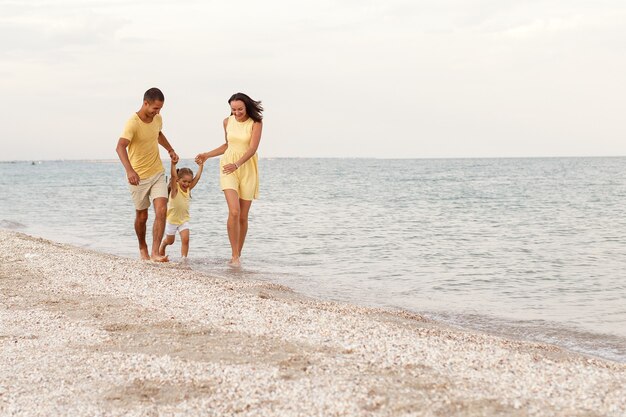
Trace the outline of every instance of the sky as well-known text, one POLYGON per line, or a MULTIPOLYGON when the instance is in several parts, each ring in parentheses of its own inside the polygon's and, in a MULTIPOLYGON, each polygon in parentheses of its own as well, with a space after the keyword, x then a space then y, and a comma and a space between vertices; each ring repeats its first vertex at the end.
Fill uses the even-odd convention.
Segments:
POLYGON ((115 147, 126 119, 141 107, 144 90, 159 86, 166 95, 163 132, 183 159, 219 146, 224 140, 222 121, 229 114, 228 97, 238 91, 263 102, 265 119, 259 157, 440 158, 578 156, 626 156, 626 131, 623 114, 626 97, 626 3, 621 0, 338 0, 292 1, 134 0, 0 0, 0 112, 3 130, 0 160, 116 159, 115 147))

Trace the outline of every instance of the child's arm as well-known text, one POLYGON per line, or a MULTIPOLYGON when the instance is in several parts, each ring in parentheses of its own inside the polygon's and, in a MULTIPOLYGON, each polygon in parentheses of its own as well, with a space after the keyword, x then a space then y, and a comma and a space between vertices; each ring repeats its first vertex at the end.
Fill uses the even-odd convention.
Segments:
POLYGON ((198 182, 201 176, 203 169, 203 163, 198 163, 199 167, 197 172, 191 183, 189 188, 190 190, 193 189, 198 182))
POLYGON ((171 161, 171 175, 170 182, 169 186, 171 191, 171 198, 173 198, 177 195, 178 187, 174 186, 176 185, 178 179, 177 175, 177 171, 176 167, 177 161, 175 162, 173 158, 171 161))

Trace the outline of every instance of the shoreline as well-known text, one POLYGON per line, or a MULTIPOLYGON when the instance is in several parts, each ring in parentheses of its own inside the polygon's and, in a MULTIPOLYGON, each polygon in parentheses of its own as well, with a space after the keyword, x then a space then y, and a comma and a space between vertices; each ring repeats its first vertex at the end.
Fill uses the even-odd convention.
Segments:
POLYGON ((233 415, 363 415, 384 416, 421 415, 620 416, 626 413, 626 364, 585 356, 546 344, 520 341, 446 326, 407 312, 366 307, 308 298, 280 285, 250 280, 226 280, 171 264, 160 265, 106 254, 0 229, 0 324, 0 414, 17 415, 233 415))
MULTIPOLYGON (((541 344, 554 345, 566 351, 594 358, 626 364, 624 337, 609 333, 591 333, 588 329, 564 326, 560 323, 555 322, 548 328, 544 334, 528 334, 518 331, 521 327, 518 319, 495 316, 483 315, 482 319, 491 322, 498 321, 498 326, 478 324, 472 321, 464 320, 469 316, 465 313, 443 313, 434 311, 422 310, 396 305, 380 305, 355 298, 339 298, 321 294, 316 295, 306 291, 302 291, 276 281, 269 275, 265 278, 249 278, 253 275, 245 268, 237 274, 236 270, 220 271, 208 270, 194 264, 195 258, 188 267, 198 273, 226 280, 236 279, 240 277, 245 280, 254 280, 264 283, 273 283, 299 296, 314 300, 352 304, 374 309, 382 309, 386 311, 401 311, 413 315, 417 315, 425 319, 454 330, 483 333, 511 340, 541 344), (550 337, 544 338, 545 334, 552 335, 565 332, 565 339, 550 337)), ((83 244, 77 243, 77 237, 68 238, 58 236, 52 233, 38 233, 28 230, 27 226, 6 221, 0 221, 0 230, 4 229, 9 232, 22 233, 34 238, 39 238, 101 253, 114 255, 126 259, 137 260, 137 253, 119 253, 110 248, 95 247, 89 243, 83 244)), ((177 259, 175 258, 171 265, 177 265, 177 259)))

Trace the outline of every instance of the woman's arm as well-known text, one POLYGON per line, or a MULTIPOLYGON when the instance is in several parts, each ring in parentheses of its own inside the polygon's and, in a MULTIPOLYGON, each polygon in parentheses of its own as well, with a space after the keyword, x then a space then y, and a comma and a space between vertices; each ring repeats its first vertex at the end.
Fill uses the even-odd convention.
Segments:
POLYGON ((252 135, 249 148, 240 159, 233 164, 228 164, 224 165, 223 170, 224 173, 229 174, 233 172, 237 169, 248 160, 257 152, 259 145, 261 137, 262 129, 262 122, 254 122, 252 129, 252 135))
POLYGON ((199 164, 204 163, 207 159, 224 154, 224 153, 228 147, 229 146, 225 143, 220 146, 208 152, 198 154, 195 159, 195 162, 199 164))
POLYGON ((228 147, 226 135, 226 127, 228 122, 228 118, 223 120, 223 124, 225 135, 225 143, 218 147, 210 151, 205 153, 201 153, 196 156, 195 161, 199 165, 205 162, 207 159, 224 154, 228 147))

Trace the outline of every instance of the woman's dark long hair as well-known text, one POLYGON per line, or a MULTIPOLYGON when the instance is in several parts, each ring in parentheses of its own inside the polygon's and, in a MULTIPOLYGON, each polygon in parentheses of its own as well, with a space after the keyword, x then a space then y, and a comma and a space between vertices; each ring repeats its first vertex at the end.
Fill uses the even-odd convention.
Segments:
POLYGON ((228 103, 229 104, 233 101, 242 101, 245 106, 247 115, 256 122, 261 122, 263 118, 262 112, 264 110, 261 104, 261 101, 256 101, 251 99, 248 95, 239 92, 234 94, 229 98, 228 103))

